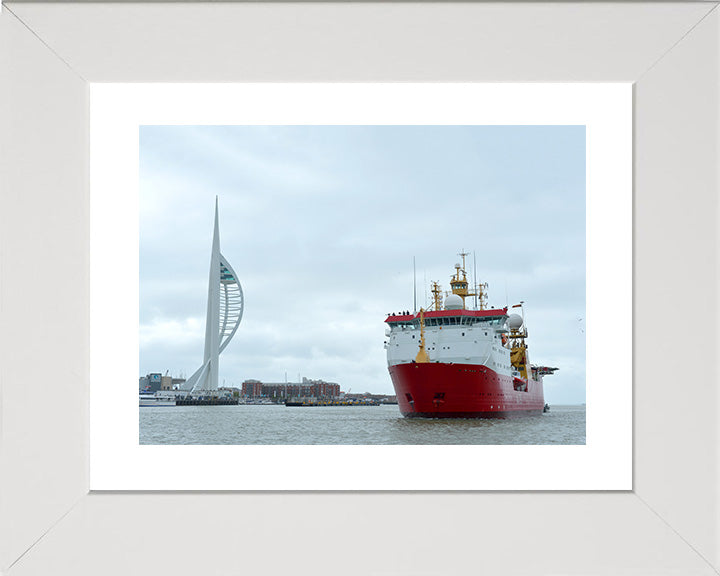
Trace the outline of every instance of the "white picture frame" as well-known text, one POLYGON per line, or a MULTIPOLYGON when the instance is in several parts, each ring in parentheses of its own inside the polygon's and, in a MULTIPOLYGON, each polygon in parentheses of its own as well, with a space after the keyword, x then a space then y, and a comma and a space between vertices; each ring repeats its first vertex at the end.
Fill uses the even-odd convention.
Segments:
POLYGON ((437 574, 466 572, 480 566, 491 573, 674 574, 715 574, 720 564, 718 541, 718 431, 713 419, 720 405, 715 372, 676 354, 672 339, 658 337, 668 328, 662 310, 692 318, 690 303, 706 306, 713 318, 693 347, 709 364, 715 356, 717 143, 718 13, 714 2, 653 4, 492 4, 294 5, 272 4, 162 5, 9 3, 0 15, 1 77, 12 89, 2 94, 3 152, 1 328, 3 445, 0 569, 7 574, 223 571, 323 573, 378 574, 437 574), (156 494, 88 493, 88 218, 87 131, 88 82, 169 81, 283 81, 630 81, 635 83, 635 291, 634 490, 620 493, 284 493, 156 494), (324 535, 324 557, 309 560, 300 532, 324 535), (174 555, 162 546, 147 546, 149 535, 165 535, 184 550, 174 555), (50 300, 44 283, 30 280, 39 260, 54 289, 50 300), (184 544, 188 534, 193 541, 211 535, 214 554, 184 544), (678 368, 694 395, 676 399, 678 368), (355 543, 373 553, 346 560, 355 543), (53 377, 35 377, 28 395, 28 367, 53 377), (238 556, 239 544, 254 553, 238 556), (526 547, 519 555, 517 533, 526 547), (360 41, 372 30, 373 42, 360 41))

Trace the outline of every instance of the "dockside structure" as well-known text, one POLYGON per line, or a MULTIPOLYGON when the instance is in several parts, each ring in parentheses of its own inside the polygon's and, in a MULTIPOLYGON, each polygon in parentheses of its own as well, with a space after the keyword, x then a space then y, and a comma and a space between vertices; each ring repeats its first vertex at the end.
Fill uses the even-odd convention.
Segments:
POLYGON ((247 398, 260 398, 281 399, 305 397, 309 397, 325 399, 331 399, 339 397, 341 392, 339 384, 326 382, 322 380, 311 380, 303 377, 302 383, 264 383, 258 380, 249 379, 243 382, 242 387, 242 397, 247 398))

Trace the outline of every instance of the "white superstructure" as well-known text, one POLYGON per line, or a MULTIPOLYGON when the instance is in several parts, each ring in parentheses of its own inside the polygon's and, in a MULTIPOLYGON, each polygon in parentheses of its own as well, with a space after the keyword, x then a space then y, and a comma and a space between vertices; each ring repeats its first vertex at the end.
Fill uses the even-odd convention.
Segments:
MULTIPOLYGON (((503 346, 502 335, 507 331, 506 324, 507 315, 505 309, 483 311, 483 316, 473 315, 480 312, 459 309, 450 311, 446 309, 439 314, 435 312, 423 313, 425 348, 429 362, 484 365, 500 374, 511 375, 513 371, 510 359, 510 350, 503 346), (498 315, 486 315, 494 312, 498 315)), ((421 314, 391 316, 387 321, 390 328, 385 332, 388 337, 385 347, 387 351, 387 361, 389 366, 415 362, 420 348, 421 336, 421 314)))

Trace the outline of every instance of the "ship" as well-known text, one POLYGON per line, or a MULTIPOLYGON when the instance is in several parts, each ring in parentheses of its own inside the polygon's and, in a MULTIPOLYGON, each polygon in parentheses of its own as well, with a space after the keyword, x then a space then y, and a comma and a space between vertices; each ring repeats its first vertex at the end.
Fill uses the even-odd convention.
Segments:
POLYGON ((455 273, 451 276, 449 292, 444 294, 438 282, 432 282, 432 304, 426 309, 390 314, 386 319, 385 346, 389 371, 402 416, 410 418, 500 418, 538 414, 547 411, 543 388, 543 377, 554 373, 558 368, 531 364, 529 360, 523 302, 508 308, 487 308, 487 283, 476 283, 471 287, 465 267, 466 252, 461 252, 462 264, 455 264, 455 273))
POLYGON ((175 406, 175 397, 172 393, 164 391, 159 391, 153 392, 147 387, 139 392, 139 407, 156 406, 175 406))

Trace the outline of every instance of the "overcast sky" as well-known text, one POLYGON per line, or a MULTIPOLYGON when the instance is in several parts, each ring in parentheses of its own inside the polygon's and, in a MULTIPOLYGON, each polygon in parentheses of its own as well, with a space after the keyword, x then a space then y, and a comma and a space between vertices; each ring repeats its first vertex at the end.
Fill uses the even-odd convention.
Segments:
POLYGON ((489 306, 500 307, 524 300, 531 363, 560 367, 556 374, 545 378, 546 401, 557 404, 585 402, 585 127, 579 126, 145 126, 140 129, 140 375, 158 371, 189 377, 202 362, 215 196, 219 197, 220 249, 239 276, 245 295, 245 314, 236 335, 220 357, 220 384, 238 386, 249 377, 267 382, 298 381, 298 375, 339 383, 343 391, 393 394, 383 346, 386 314, 413 308, 413 255, 416 261, 419 306, 426 303, 431 281, 439 281, 446 291, 461 249, 471 253, 466 263, 470 274, 475 253, 478 281, 489 282, 489 306))

